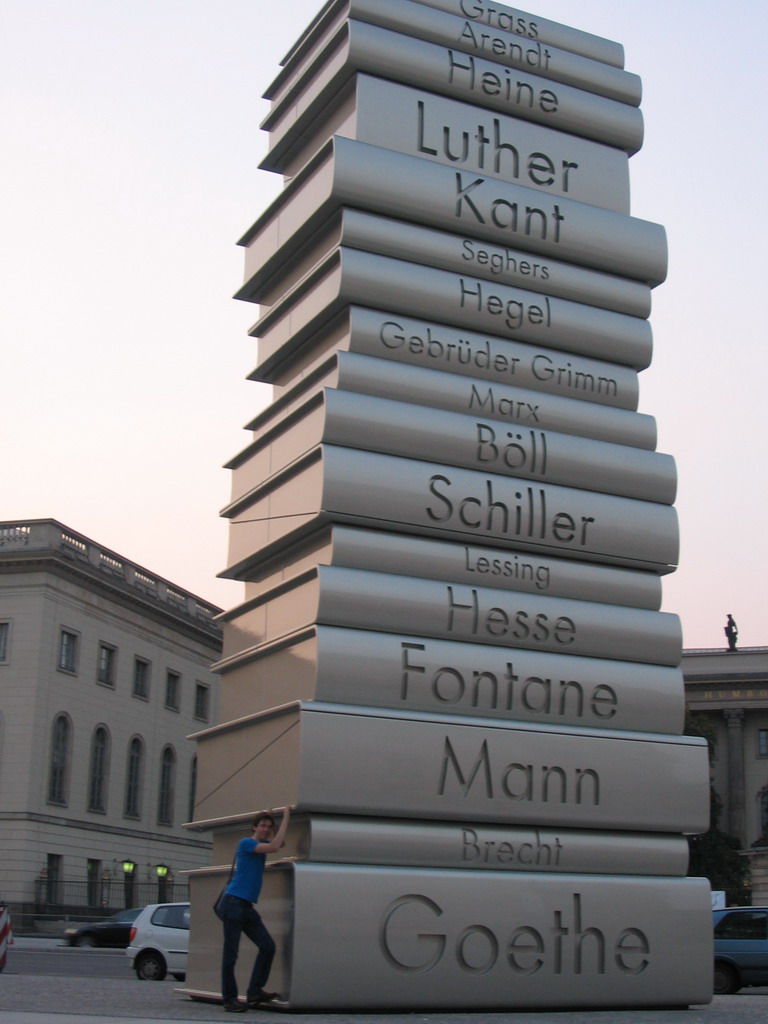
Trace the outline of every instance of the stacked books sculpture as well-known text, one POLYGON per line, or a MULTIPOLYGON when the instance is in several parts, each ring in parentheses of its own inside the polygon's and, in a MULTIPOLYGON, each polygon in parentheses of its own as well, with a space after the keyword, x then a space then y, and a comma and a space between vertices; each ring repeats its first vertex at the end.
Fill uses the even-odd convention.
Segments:
POLYGON ((650 295, 667 271, 664 229, 629 214, 629 157, 641 146, 640 80, 625 70, 619 44, 485 0, 330 0, 299 38, 269 90, 267 170, 285 176, 284 189, 243 238, 247 274, 237 297, 259 304, 257 380, 275 384, 274 402, 251 423, 252 441, 234 460, 228 575, 245 583, 245 601, 223 615, 222 723, 198 735, 198 800, 192 827, 214 830, 214 864, 192 875, 193 925, 187 989, 200 998, 218 994, 218 935, 210 906, 252 814, 270 805, 296 807, 283 857, 269 868, 260 907, 280 946, 272 977, 285 1005, 298 1010, 440 1010, 685 1005, 709 1001, 711 990, 710 892, 706 880, 687 878, 687 834, 708 828, 707 746, 683 734, 682 638, 677 616, 661 612, 661 578, 676 567, 675 462, 656 450, 655 421, 637 410, 640 372, 651 363, 650 295))

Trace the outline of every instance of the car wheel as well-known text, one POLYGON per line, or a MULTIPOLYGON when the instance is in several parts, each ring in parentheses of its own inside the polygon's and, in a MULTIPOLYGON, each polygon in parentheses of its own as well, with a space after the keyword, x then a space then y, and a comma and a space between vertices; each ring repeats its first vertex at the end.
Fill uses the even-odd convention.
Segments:
POLYGON ((167 971, 165 960, 161 954, 155 951, 148 951, 139 955, 134 962, 134 966, 138 979, 143 980, 150 980, 161 981, 165 978, 167 971))
POLYGON ((79 947, 94 947, 96 944, 95 937, 90 934, 84 934, 77 937, 76 944, 79 947))
POLYGON ((741 987, 737 973, 730 965, 720 962, 716 962, 714 968, 714 980, 713 989, 715 994, 733 994, 739 991, 741 987))

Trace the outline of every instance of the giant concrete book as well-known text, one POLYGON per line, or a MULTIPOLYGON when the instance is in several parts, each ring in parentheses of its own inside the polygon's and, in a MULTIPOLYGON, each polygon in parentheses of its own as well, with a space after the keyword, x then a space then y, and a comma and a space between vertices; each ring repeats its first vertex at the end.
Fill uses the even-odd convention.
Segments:
POLYGON ((373 531, 340 525, 331 525, 312 534, 303 541, 273 548, 268 557, 257 551, 242 569, 241 578, 245 580, 245 599, 250 600, 302 573, 321 565, 331 565, 536 594, 649 609, 657 612, 661 606, 661 578, 653 573, 550 556, 542 556, 473 543, 459 543, 377 529, 373 531))
POLYGON ((270 405, 247 424, 246 429, 254 432, 254 440, 245 450, 230 461, 228 468, 239 469, 256 448, 262 446, 268 433, 279 429, 284 420, 299 416, 302 408, 327 388, 390 399, 466 415, 480 416, 513 427, 538 428, 651 451, 655 449, 657 440, 656 420, 649 415, 521 387, 490 383, 472 375, 454 374, 419 366, 412 366, 343 350, 336 350, 310 368, 292 385, 284 387, 270 405))
POLYGON ((336 136, 294 177, 240 241, 271 253, 296 236, 295 244, 310 239, 316 230, 344 205, 501 245, 656 285, 666 276, 667 250, 665 230, 658 224, 517 184, 336 136))
POLYGON ((265 313, 251 330, 271 350, 290 341, 297 344, 349 304, 388 309, 393 314, 426 317, 445 324, 532 343, 598 359, 609 360, 641 371, 651 363, 652 337, 649 321, 588 305, 490 282, 467 274, 457 274, 354 249, 338 249, 265 313))
POLYGON ((279 120, 270 119, 269 149, 260 167, 293 177, 332 135, 344 136, 469 171, 475 171, 626 214, 630 213, 628 155, 622 150, 493 111, 478 111, 478 107, 358 72, 333 99, 308 105, 297 119, 294 103, 279 120))
POLYGON ((651 307, 651 288, 639 281, 581 267, 554 259, 542 259, 512 247, 481 242, 469 235, 454 234, 349 208, 344 208, 335 214, 308 239, 294 235, 274 250, 247 245, 245 249, 245 282, 235 297, 271 306, 338 246, 359 249, 453 272, 469 273, 473 276, 642 318, 648 317, 651 307))
MULTIPOLYGON (((279 991, 284 1009, 326 1011, 489 1011, 653 1008, 705 1003, 712 997, 711 894, 707 879, 614 875, 583 875, 427 870, 342 864, 290 863, 268 867, 259 908, 279 947, 269 983, 279 991)), ((219 928, 210 908, 227 875, 225 871, 214 873, 194 872, 190 884, 201 916, 193 917, 191 949, 185 991, 195 998, 215 998, 218 991, 219 928)), ((241 966, 241 985, 246 986, 249 964, 241 966)))
MULTIPOLYGON (((618 832, 437 821, 421 822, 404 819, 373 819, 366 817, 311 814, 293 814, 284 846, 270 862, 291 860, 321 863, 381 865, 458 870, 511 872, 634 875, 685 877, 689 858, 688 841, 681 835, 634 832, 618 832)), ((239 833, 248 828, 253 814, 193 823, 196 830, 216 829, 213 838, 213 866, 209 869, 198 869, 195 874, 229 870, 239 833)))
POLYGON ((492 385, 478 377, 459 375, 340 350, 336 350, 310 368, 292 385, 284 387, 276 399, 247 424, 246 429, 254 432, 252 443, 227 465, 233 469, 241 467, 255 449, 262 446, 270 432, 280 430, 283 421, 300 415, 303 407, 314 401, 325 388, 346 391, 425 406, 430 409, 483 417, 509 426, 534 427, 650 451, 655 450, 657 439, 656 420, 649 415, 524 388, 500 384, 492 385))
POLYGON ((238 621, 235 617, 225 656, 215 667, 222 677, 221 719, 227 721, 241 716, 245 707, 251 713, 268 710, 290 699, 388 708, 415 713, 482 716, 512 723, 525 722, 676 734, 683 730, 684 694, 682 675, 678 667, 503 647, 365 629, 315 625, 264 644, 249 646, 254 637, 237 633, 238 621), (244 649, 237 650, 238 638, 244 649))
POLYGON ((665 454, 520 424, 509 425, 477 415, 467 415, 336 388, 323 388, 298 407, 267 424, 256 436, 248 452, 239 459, 233 473, 233 500, 237 500, 253 486, 252 481, 264 479, 282 470, 317 444, 325 443, 509 475, 668 504, 675 500, 677 477, 674 459, 665 454))
POLYGON ((671 571, 678 558, 678 525, 675 510, 666 505, 415 460, 323 444, 222 511, 231 520, 229 566, 234 572, 239 564, 247 564, 255 551, 283 542, 290 533, 297 539, 327 523, 335 522, 481 544, 488 544, 665 573, 671 571))
POLYGON ((621 149, 632 155, 642 146, 644 121, 638 107, 564 83, 556 82, 530 70, 515 69, 486 56, 407 35, 355 19, 347 19, 328 29, 323 45, 287 65, 264 94, 272 102, 271 111, 262 126, 268 130, 281 121, 299 121, 307 116, 307 111, 322 118, 323 105, 334 102, 337 94, 357 71, 452 98, 621 149))
MULTIPOLYGON (((561 49, 619 68, 625 68, 624 47, 618 42, 497 3, 489 4, 481 0, 420 0, 426 5, 515 36, 551 44, 561 49)), ((322 7, 298 37, 280 62, 287 75, 297 62, 305 61, 307 54, 315 55, 323 49, 330 28, 336 29, 348 15, 346 0, 334 0, 322 7)))
POLYGON ((299 702, 196 733, 199 764, 209 787, 196 802, 195 819, 236 814, 246 807, 295 806, 298 811, 418 819, 678 833, 706 830, 709 819, 709 791, 699 783, 708 766, 707 742, 693 737, 537 725, 514 726, 494 720, 435 716, 315 702, 299 702))
POLYGON ((468 825, 457 822, 420 822, 392 819, 381 821, 351 816, 342 818, 324 815, 310 815, 299 819, 289 830, 283 857, 319 863, 349 863, 478 871, 531 872, 591 874, 650 875, 680 877, 686 875, 689 853, 687 839, 678 835, 631 832, 601 832, 571 829, 527 828, 498 825, 468 825))
POLYGON ((583 656, 678 666, 682 655, 682 638, 678 616, 668 613, 435 580, 321 564, 222 614, 221 619, 229 625, 224 657, 238 650, 274 640, 314 623, 434 637, 444 639, 583 656))
POLYGON ((490 386, 492 405, 494 385, 508 385, 626 410, 636 410, 639 397, 639 372, 627 366, 473 331, 462 330, 432 321, 351 305, 309 334, 274 339, 275 345, 268 345, 263 338, 259 340, 259 361, 250 378, 289 387, 302 377, 314 374, 319 364, 337 351, 348 351, 427 370, 439 370, 464 380, 475 378, 490 386))
POLYGON ((518 41, 534 40, 555 45, 560 48, 621 68, 626 64, 623 44, 569 26, 558 23, 504 4, 482 0, 416 0, 424 5, 466 19, 481 30, 492 29, 494 33, 508 34, 518 41))
POLYGON ((625 70, 534 39, 523 40, 507 32, 499 32, 488 26, 479 26, 472 20, 406 0, 347 0, 349 17, 370 23, 406 36, 429 40, 454 50, 495 61, 507 67, 531 72, 557 83, 563 83, 624 103, 639 106, 642 91, 639 77, 625 70))

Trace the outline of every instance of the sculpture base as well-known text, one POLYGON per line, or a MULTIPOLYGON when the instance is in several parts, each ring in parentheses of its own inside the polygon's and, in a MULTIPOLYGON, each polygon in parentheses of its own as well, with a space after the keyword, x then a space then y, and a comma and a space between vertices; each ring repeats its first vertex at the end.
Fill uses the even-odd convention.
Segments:
MULTIPOLYGON (((682 1006, 708 1003, 712 996, 712 934, 710 889, 707 879, 456 871, 286 862, 268 869, 259 908, 279 947, 267 988, 279 991, 284 1010, 497 1010, 682 1006)), ((221 881, 203 873, 192 877, 194 934, 185 990, 193 998, 215 997, 218 992, 221 933, 210 909, 221 881)), ((239 981, 243 995, 256 951, 245 938, 240 950, 239 981)))

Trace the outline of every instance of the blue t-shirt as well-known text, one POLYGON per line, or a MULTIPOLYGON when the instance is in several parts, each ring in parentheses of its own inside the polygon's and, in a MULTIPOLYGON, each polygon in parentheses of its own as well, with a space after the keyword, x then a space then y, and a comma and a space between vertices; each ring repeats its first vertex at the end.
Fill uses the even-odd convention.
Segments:
POLYGON ((226 888, 226 893, 243 899, 256 904, 261 891, 266 854, 254 852, 258 844, 254 838, 244 838, 238 843, 234 876, 226 888))

